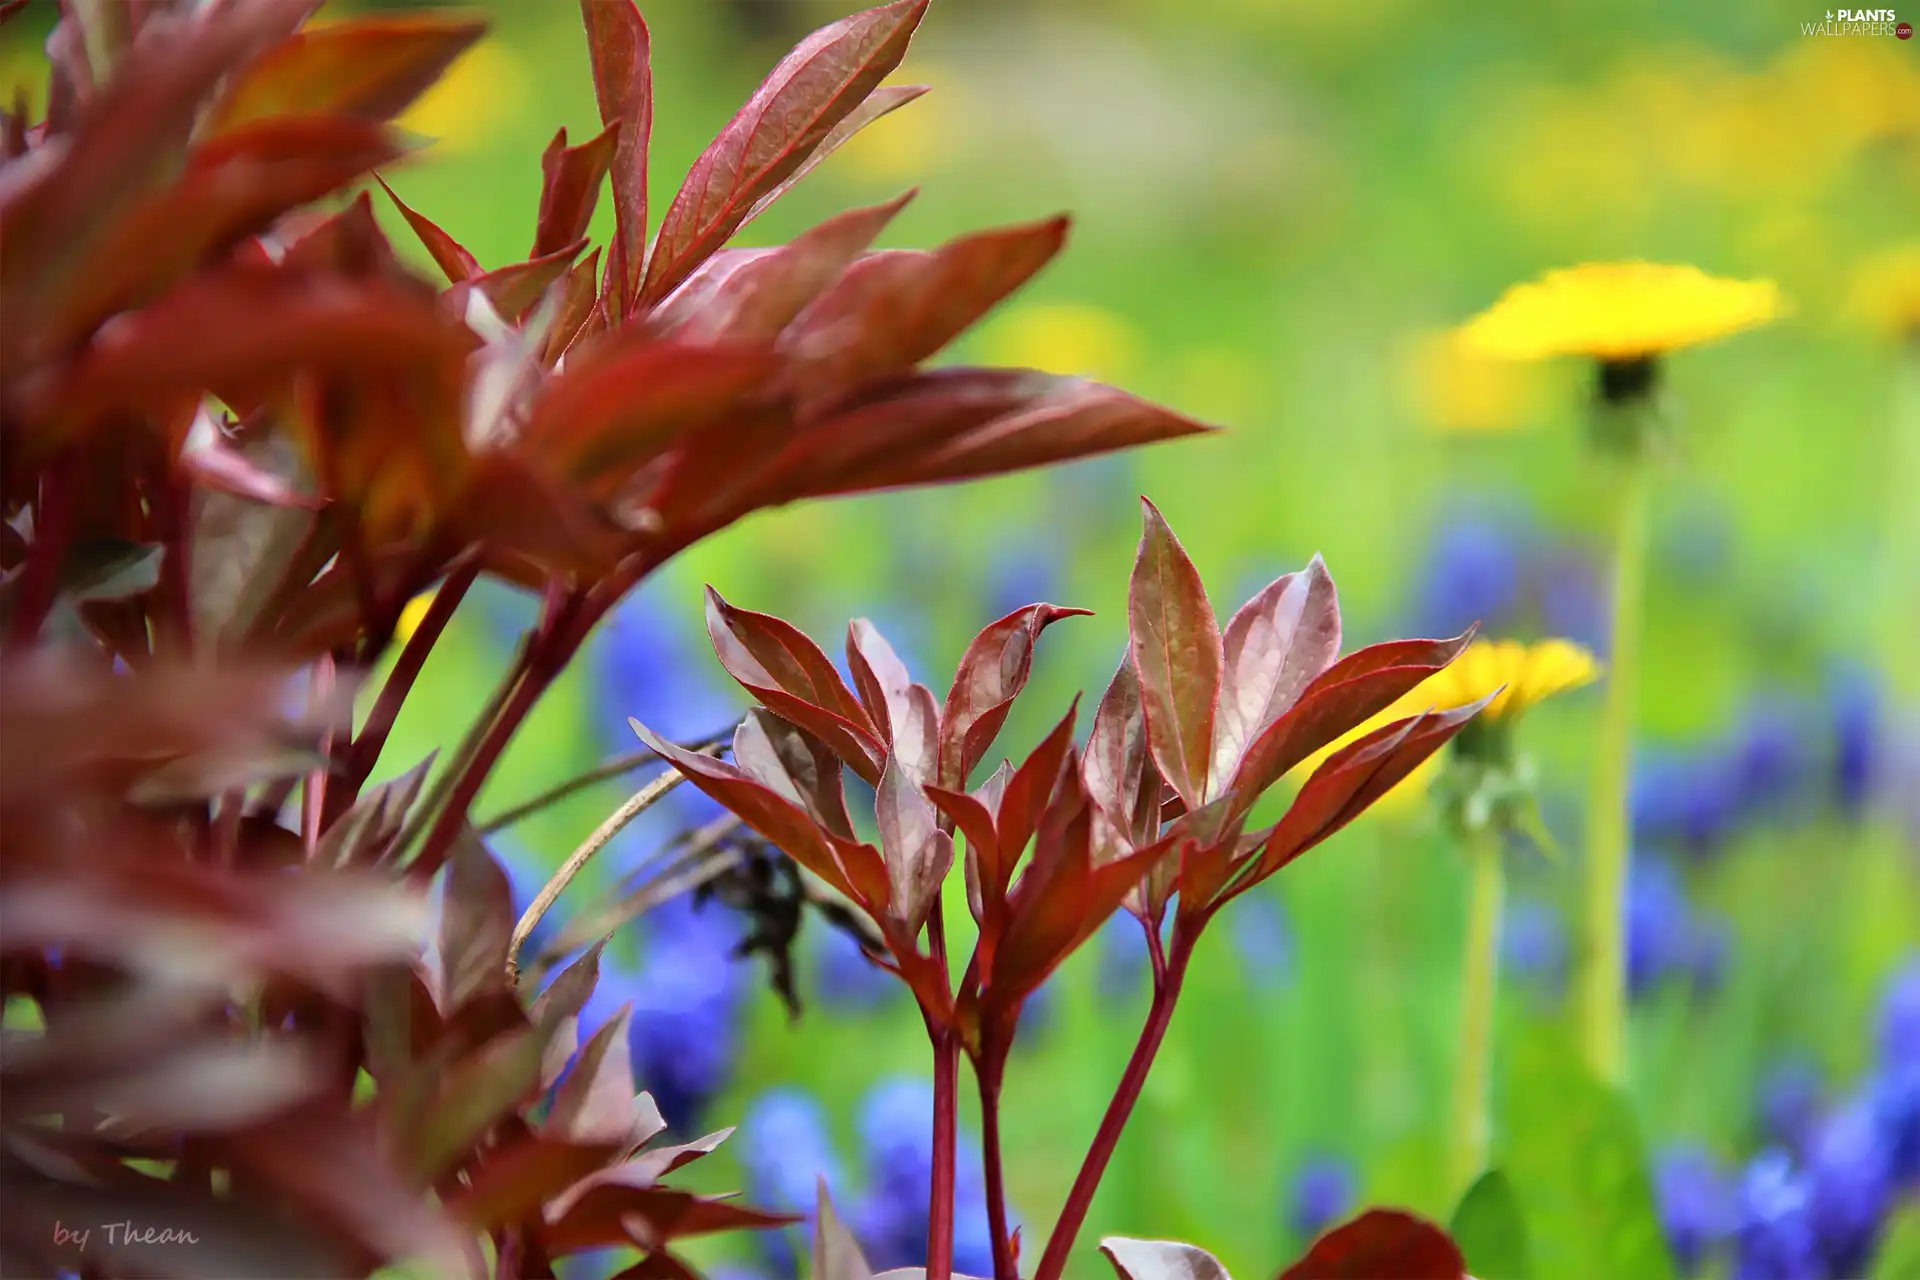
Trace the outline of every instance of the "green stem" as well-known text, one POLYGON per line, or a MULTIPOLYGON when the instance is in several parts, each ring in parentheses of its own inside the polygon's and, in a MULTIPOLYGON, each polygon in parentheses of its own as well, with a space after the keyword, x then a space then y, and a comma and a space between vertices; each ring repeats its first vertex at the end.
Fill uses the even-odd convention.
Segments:
POLYGON ((1881 592, 1880 655, 1888 693, 1894 707, 1908 705, 1920 690, 1920 678, 1911 659, 1913 629, 1920 623, 1920 505, 1913 498, 1920 490, 1920 331, 1909 336, 1897 373, 1888 463, 1881 592))
POLYGON ((1611 652, 1588 807, 1582 938, 1577 979, 1582 1044, 1589 1068, 1603 1083, 1620 1084, 1625 1074, 1625 932, 1624 899, 1629 852, 1628 793, 1647 562, 1650 471, 1643 449, 1635 449, 1619 460, 1614 505, 1611 652))
POLYGON ((1457 1198, 1486 1167, 1491 1135, 1490 1088, 1493 1047, 1493 1020, 1499 976, 1504 873, 1502 841, 1499 832, 1482 828, 1466 836, 1466 854, 1470 864, 1471 881, 1463 971, 1462 1020, 1454 1087, 1453 1126, 1450 1160, 1451 1193, 1457 1198))

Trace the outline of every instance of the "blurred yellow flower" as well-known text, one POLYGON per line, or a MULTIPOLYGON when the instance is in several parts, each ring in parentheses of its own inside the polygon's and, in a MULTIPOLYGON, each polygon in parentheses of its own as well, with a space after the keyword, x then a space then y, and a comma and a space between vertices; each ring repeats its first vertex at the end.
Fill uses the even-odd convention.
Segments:
POLYGON ((1126 382, 1137 362, 1140 342, 1132 326, 1116 313, 1085 303, 1051 303, 1020 306, 1010 310, 988 326, 981 335, 981 353, 985 362, 1026 367, 1061 375, 1086 377, 1109 383, 1126 382))
POLYGON ((1866 259, 1855 272, 1849 310, 1856 319, 1899 336, 1920 336, 1920 241, 1885 250, 1866 259))
POLYGON ((424 619, 432 604, 436 592, 428 591, 413 597, 403 609, 395 629, 395 643, 403 644, 410 640, 424 619))
POLYGON ((467 152, 484 142, 526 107, 528 78, 521 60, 498 39, 485 39, 472 47, 450 67, 446 74, 397 120, 399 127, 434 139, 440 152, 467 152))
POLYGON ((1770 322, 1786 312, 1786 303, 1772 280, 1740 281, 1711 276, 1695 267, 1637 262, 1594 263, 1548 272, 1541 280, 1512 287, 1494 306, 1470 322, 1461 333, 1465 348, 1488 358, 1530 360, 1562 355, 1585 355, 1609 362, 1647 357, 1718 338, 1770 322))
POLYGON ((1528 425, 1538 411, 1541 388, 1532 368, 1509 361, 1489 358, 1466 348, 1457 330, 1421 335, 1409 344, 1402 361, 1405 389, 1412 411, 1424 424, 1448 432, 1500 432, 1528 425))
POLYGON ((960 90, 953 76, 921 65, 903 72, 896 82, 935 85, 930 92, 893 110, 854 134, 836 153, 836 162, 867 182, 882 183, 918 180, 931 170, 938 159, 950 149, 951 139, 943 126, 960 90))

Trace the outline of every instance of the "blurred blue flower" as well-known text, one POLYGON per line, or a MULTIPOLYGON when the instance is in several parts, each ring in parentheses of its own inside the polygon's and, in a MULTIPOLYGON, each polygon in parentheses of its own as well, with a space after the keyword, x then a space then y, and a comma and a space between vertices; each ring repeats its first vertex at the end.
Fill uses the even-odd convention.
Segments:
POLYGON ((1060 597, 1064 589, 1062 549, 1054 540, 1030 537, 1002 547, 995 555, 989 574, 985 603, 987 617, 982 622, 998 619, 1028 605, 1037 603, 1070 604, 1060 597))
POLYGON ((739 713, 698 624, 698 600, 688 601, 687 625, 663 613, 646 594, 637 592, 626 597, 597 629, 592 657, 597 685, 592 696, 601 730, 616 752, 632 751, 638 745, 626 720, 632 716, 668 739, 690 739, 722 728, 739 713))
POLYGON ((1645 994, 1665 979, 1690 970, 1696 952, 1691 908, 1676 871, 1666 862, 1642 855, 1633 857, 1629 871, 1625 910, 1627 914, 1627 960, 1629 989, 1635 996, 1645 994))
POLYGON ((1287 985, 1293 977, 1294 935, 1282 901, 1270 890, 1257 890, 1247 894, 1232 908, 1230 918, 1230 938, 1247 975, 1254 987, 1266 990, 1277 990, 1287 985))
POLYGON ((1718 991, 1723 981, 1732 944, 1730 925, 1722 918, 1696 916, 1692 926, 1691 950, 1687 962, 1687 971, 1696 993, 1704 995, 1718 991))
POLYGON ((1835 801, 1846 814, 1857 815, 1871 802, 1879 783, 1883 765, 1882 735, 1885 729, 1879 682, 1874 673, 1858 667, 1848 667, 1835 674, 1828 686, 1828 706, 1832 736, 1832 783, 1835 801))
POLYGON ((1632 827, 1637 843, 1695 853, 1706 853, 1717 849, 1734 829, 1739 815, 1740 784, 1736 768, 1720 753, 1704 751, 1684 752, 1669 750, 1635 751, 1630 802, 1632 827))
POLYGON ((1816 764, 1803 744, 1810 738, 1803 709, 1779 695, 1756 697, 1748 706, 1732 739, 1730 756, 1738 807, 1744 814, 1777 813, 1791 807, 1806 795, 1806 784, 1816 773, 1816 764))
POLYGON ((763 1094, 748 1107, 740 1122, 739 1148, 751 1199, 766 1207, 807 1215, 808 1222, 798 1229, 756 1233, 765 1258, 778 1276, 791 1277, 798 1275, 800 1255, 811 1246, 813 1213, 816 1208, 818 1181, 824 1177, 830 1188, 843 1192, 845 1185, 823 1111, 813 1097, 795 1088, 778 1088, 763 1094))
POLYGON ((1568 944, 1565 925, 1559 913, 1551 904, 1533 899, 1514 899, 1504 912, 1502 938, 1503 971, 1515 981, 1545 995, 1556 995, 1563 989, 1567 974, 1568 944))
POLYGON ((905 995, 905 986, 896 977, 867 959, 858 942, 843 930, 823 925, 813 930, 816 988, 820 1002, 830 1010, 865 1013, 881 1009, 905 995))
POLYGON ((1903 1061, 1891 1061, 1884 1064, 1868 1086, 1876 1125, 1887 1155, 1890 1179, 1903 1192, 1920 1191, 1920 1058, 1909 1058, 1903 1061))
POLYGON ((1604 659, 1607 653, 1610 639, 1609 603, 1601 575, 1591 556, 1576 548, 1562 548, 1547 553, 1532 572, 1538 605, 1541 634, 1569 638, 1604 659))
POLYGON ((1097 953, 1099 969, 1098 986, 1101 994, 1108 999, 1128 998, 1148 991, 1152 979, 1147 934, 1140 920, 1127 911, 1115 911, 1098 933, 1097 953))
POLYGON ((1669 1147, 1657 1158, 1654 1178, 1656 1199, 1663 1230, 1681 1275, 1697 1275, 1705 1261, 1730 1239, 1734 1228, 1733 1186, 1717 1162, 1704 1148, 1689 1144, 1669 1147))
POLYGON ((1518 520, 1480 513, 1461 512, 1444 518, 1426 541, 1427 552, 1422 566, 1415 572, 1414 633, 1433 636, 1456 635, 1477 621, 1487 631, 1505 630, 1512 621, 1520 596, 1524 566, 1524 541, 1518 520))
POLYGON ((1885 985, 1880 1002, 1878 1033, 1878 1049, 1882 1063, 1887 1066, 1920 1061, 1920 952, 1905 960, 1885 985))
POLYGON ((1017 1019, 1015 1045, 1016 1049, 1031 1049, 1048 1034, 1057 1021, 1061 998, 1056 975, 1050 975, 1026 1000, 1017 1019))
POLYGON ((1754 1159, 1745 1169, 1738 1185, 1735 1280, 1818 1280, 1821 1275, 1810 1210, 1811 1194, 1803 1176, 1794 1166, 1788 1153, 1772 1148, 1754 1159))
POLYGON ((1759 1129, 1766 1140, 1796 1153, 1805 1152, 1816 1133, 1824 1092, 1823 1074, 1809 1059, 1796 1057, 1774 1065, 1761 1079, 1757 1092, 1756 1106, 1759 1129))
POLYGON ((1286 1197, 1286 1214, 1288 1227, 1300 1241, 1312 1241, 1328 1228, 1344 1219, 1354 1206, 1358 1191, 1356 1175, 1350 1162, 1338 1156, 1317 1155, 1303 1162, 1294 1172, 1289 1182, 1286 1197))
MULTIPOLYGON (((863 1101, 858 1125, 867 1158, 867 1189, 849 1216, 855 1232, 876 1272, 892 1268, 925 1266, 932 1169, 932 1133, 933 1095, 930 1081, 914 1077, 893 1077, 876 1084, 863 1101)), ((993 1274, 992 1241, 987 1220, 983 1170, 977 1144, 961 1138, 956 1169, 954 1270, 976 1276, 993 1274)))
POLYGON ((1892 1196, 1888 1158, 1869 1099, 1849 1105, 1824 1123, 1812 1146, 1806 1168, 1810 1192, 1809 1208, 1816 1246, 1830 1276, 1842 1277, 1864 1275, 1874 1253, 1892 1196))

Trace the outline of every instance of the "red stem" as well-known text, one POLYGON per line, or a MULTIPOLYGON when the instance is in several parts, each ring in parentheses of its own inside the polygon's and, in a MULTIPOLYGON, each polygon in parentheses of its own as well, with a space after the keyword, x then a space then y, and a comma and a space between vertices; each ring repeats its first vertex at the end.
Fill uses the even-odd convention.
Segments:
MULTIPOLYGON (((957 1151, 957 1111, 959 1043, 953 1028, 936 1024, 930 1012, 925 1014, 934 1057, 934 1097, 933 1140, 928 1241, 927 1280, 951 1280, 957 1151)), ((935 894, 927 924, 929 949, 941 972, 943 985, 948 981, 942 893, 935 894)))
POLYGON ((1192 951, 1194 936, 1181 929, 1176 931, 1164 982, 1157 986, 1148 1019, 1054 1227, 1033 1280, 1060 1280, 1073 1244, 1089 1210, 1096 1191, 1139 1096, 1171 1020, 1192 951))
POLYGON ((1000 1099, 1009 1045, 1000 1035, 984 1037, 980 1058, 974 1063, 982 1111, 982 1150, 989 1225, 992 1238, 995 1280, 1019 1280, 1009 1232, 1000 1131, 1000 1099))

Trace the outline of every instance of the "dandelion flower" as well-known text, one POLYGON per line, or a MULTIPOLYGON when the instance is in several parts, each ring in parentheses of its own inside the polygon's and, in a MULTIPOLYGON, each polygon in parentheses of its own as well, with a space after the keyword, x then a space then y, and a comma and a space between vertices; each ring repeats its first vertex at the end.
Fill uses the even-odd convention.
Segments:
POLYGON ((1425 682, 1416 692, 1426 705, 1447 707, 1467 705, 1492 693, 1493 699, 1481 715, 1488 720, 1512 720, 1547 698, 1593 682, 1601 671, 1592 653, 1566 639, 1551 639, 1530 645, 1513 640, 1482 640, 1475 641, 1459 658, 1425 682))
POLYGON ((1104 308, 1082 303, 1029 304, 1012 310, 982 335, 985 357, 992 362, 1023 366, 1062 376, 1085 376, 1109 383, 1126 381, 1130 369, 1137 361, 1139 341, 1132 327, 1123 318, 1104 308))
POLYGON ((1469 349, 1456 331, 1423 335, 1410 345, 1404 357, 1405 391, 1415 413, 1427 425, 1448 432, 1501 432, 1525 426, 1536 412, 1539 387, 1528 368, 1469 349))
POLYGON ((1741 281, 1711 276, 1695 267, 1642 262, 1592 263, 1547 273, 1541 280, 1512 287, 1494 306, 1470 322, 1461 334, 1465 349, 1492 359, 1534 360, 1563 355, 1585 355, 1607 363, 1637 362, 1765 324, 1784 315, 1787 306, 1775 282, 1768 280, 1741 281))

